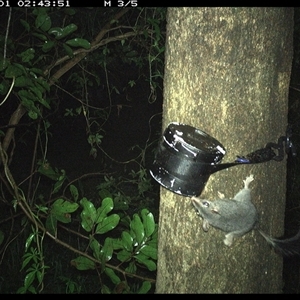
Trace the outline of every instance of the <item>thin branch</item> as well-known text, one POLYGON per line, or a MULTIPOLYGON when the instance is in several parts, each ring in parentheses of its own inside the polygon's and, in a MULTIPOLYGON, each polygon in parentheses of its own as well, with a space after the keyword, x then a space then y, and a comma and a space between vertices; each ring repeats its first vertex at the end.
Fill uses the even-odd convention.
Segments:
MULTIPOLYGON (((54 84, 57 80, 73 67, 86 56, 89 52, 82 52, 84 53, 79 53, 76 57, 72 59, 67 63, 50 78, 49 83, 50 86, 54 84)), ((8 125, 17 125, 26 112, 27 111, 24 106, 20 103, 17 108, 12 115, 9 121, 8 125)), ((99 33, 91 44, 92 47, 99 44, 102 39, 107 32, 111 29, 112 22, 109 20, 103 28, 99 33)), ((6 153, 14 134, 15 127, 13 127, 8 129, 4 138, 3 143, 3 149, 6 153)), ((129 8, 124 8, 118 13, 114 16, 113 20, 117 20, 121 18, 125 14, 129 11, 129 8)), ((0 163, 1 165, 1 160, 0 163)))
POLYGON ((4 49, 3 59, 3 63, 2 67, 4 68, 6 57, 7 44, 8 36, 9 29, 10 25, 11 15, 12 8, 10 6, 8 20, 7 25, 5 38, 4 49))
POLYGON ((0 106, 4 104, 4 103, 7 99, 9 96, 13 88, 15 81, 15 77, 13 77, 13 80, 10 88, 7 94, 4 99, 0 104, 0 106))
MULTIPOLYGON (((87 53, 91 52, 95 50, 99 47, 108 43, 112 42, 113 37, 111 37, 103 40, 99 43, 94 45, 91 44, 91 48, 89 49, 85 49, 81 48, 76 50, 73 52, 73 56, 75 56, 81 53, 87 53)), ((44 71, 44 76, 47 76, 51 70, 52 69, 57 66, 68 60, 70 60, 70 57, 71 56, 67 55, 58 59, 50 66, 44 71)), ((115 40, 121 40, 137 34, 136 32, 132 31, 121 35, 119 35, 115 37, 114 38, 118 38, 115 40)), ((133 29, 132 27, 124 26, 120 26, 106 30, 105 34, 111 31, 116 30, 122 28, 128 28, 133 29)))
MULTIPOLYGON (((101 266, 102 262, 96 259, 88 254, 77 249, 59 239, 53 235, 45 228, 43 223, 34 215, 25 199, 23 195, 21 195, 17 185, 15 182, 13 177, 7 164, 7 155, 3 149, 1 142, 0 143, 0 156, 3 163, 5 176, 11 185, 14 191, 14 195, 17 201, 18 206, 20 207, 30 221, 35 225, 36 229, 38 229, 49 237, 57 243, 77 254, 85 257, 89 259, 95 263, 101 266)), ((112 265, 108 263, 105 263, 105 267, 106 266, 125 275, 130 275, 130 276, 151 282, 155 282, 155 279, 145 277, 135 274, 128 273, 117 266, 112 265)))
MULTIPOLYGON (((14 126, 18 124, 20 120, 26 112, 26 110, 24 106, 20 103, 17 108, 12 115, 10 119, 8 124, 11 126, 12 125, 14 126)), ((3 141, 3 150, 7 152, 7 150, 13 137, 14 133, 16 127, 12 127, 7 130, 7 131, 3 141)))
MULTIPOLYGON (((74 58, 69 61, 52 76, 49 80, 49 84, 52 85, 61 77, 72 68, 82 60, 89 52, 93 51, 99 47, 100 42, 108 31, 110 30, 111 26, 111 22, 108 22, 99 33, 96 37, 91 43, 91 49, 84 51, 84 49, 81 49, 81 53, 80 51, 74 58)), ((128 8, 123 10, 121 10, 118 14, 117 13, 113 19, 113 20, 117 20, 121 18, 128 10, 128 8)))

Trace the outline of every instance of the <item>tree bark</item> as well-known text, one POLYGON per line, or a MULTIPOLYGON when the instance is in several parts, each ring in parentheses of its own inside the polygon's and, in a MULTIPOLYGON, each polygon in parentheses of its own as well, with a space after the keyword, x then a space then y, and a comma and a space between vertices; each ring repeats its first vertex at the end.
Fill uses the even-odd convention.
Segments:
MULTIPOLYGON (((289 8, 168 8, 164 87, 163 130, 171 122, 178 122, 191 125, 205 131, 223 144, 228 151, 222 162, 231 162, 239 155, 244 155, 265 146, 267 142, 276 142, 279 137, 285 134, 287 123, 288 93, 292 59, 292 49, 293 9, 289 8)), ((203 232, 201 219, 197 216, 189 198, 177 195, 161 187, 161 194, 159 228, 158 265, 156 293, 277 293, 282 291, 282 258, 271 249, 261 235, 255 230, 235 240, 231 247, 224 246, 224 233, 217 229, 211 228, 207 233, 203 232)), ((260 215, 260 228, 272 236, 279 236, 283 233, 286 185, 286 160, 279 162, 274 161, 253 165, 241 165, 212 174, 200 198, 217 199, 217 191, 224 193, 226 197, 233 197, 243 186, 242 180, 252 173, 255 179, 251 184, 253 201, 260 215)))

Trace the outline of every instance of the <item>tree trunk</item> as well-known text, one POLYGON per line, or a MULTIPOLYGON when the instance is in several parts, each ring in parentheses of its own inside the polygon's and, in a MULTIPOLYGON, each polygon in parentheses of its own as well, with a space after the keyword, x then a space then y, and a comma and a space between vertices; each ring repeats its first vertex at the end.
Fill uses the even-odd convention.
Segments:
MULTIPOLYGON (((267 142, 276 142, 279 137, 285 134, 287 123, 288 93, 292 59, 292 49, 293 9, 289 8, 168 8, 164 87, 163 130, 172 121, 191 125, 200 129, 214 137, 225 146, 227 152, 222 162, 230 162, 235 160, 236 156, 241 156, 264 147, 267 142)), ((197 216, 189 198, 178 195, 162 187, 160 208, 157 285, 156 293, 277 293, 282 291, 282 258, 271 249, 256 229, 236 240, 230 248, 223 244, 224 232, 212 227, 207 233, 202 231, 202 220, 197 216)), ((274 161, 253 165, 243 165, 213 173, 200 197, 207 199, 216 199, 218 190, 231 199, 243 186, 243 181, 249 174, 254 174, 254 181, 251 185, 252 191, 252 199, 260 215, 260 228, 272 236, 279 236, 283 233, 286 185, 286 160, 279 162, 274 161)))

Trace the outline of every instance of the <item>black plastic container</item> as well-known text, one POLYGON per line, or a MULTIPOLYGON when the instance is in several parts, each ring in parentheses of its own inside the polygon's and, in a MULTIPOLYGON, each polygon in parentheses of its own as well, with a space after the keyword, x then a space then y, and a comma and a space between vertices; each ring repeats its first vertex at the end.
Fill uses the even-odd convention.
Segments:
POLYGON ((217 166, 221 161, 226 151, 221 143, 206 133, 198 129, 188 125, 176 123, 170 123, 166 129, 157 150, 156 156, 150 171, 152 177, 164 187, 173 192, 185 196, 199 196, 204 188, 211 174, 219 170, 217 166))

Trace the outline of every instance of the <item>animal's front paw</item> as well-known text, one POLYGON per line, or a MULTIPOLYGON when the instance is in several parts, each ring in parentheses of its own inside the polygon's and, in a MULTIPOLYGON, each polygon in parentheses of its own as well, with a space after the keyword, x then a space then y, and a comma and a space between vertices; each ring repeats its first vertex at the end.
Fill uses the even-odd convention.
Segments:
POLYGON ((208 221, 204 219, 203 222, 202 227, 205 232, 207 232, 208 231, 210 226, 208 221))
POLYGON ((248 178, 247 176, 245 180, 243 180, 244 184, 244 188, 249 188, 249 184, 254 180, 253 174, 249 175, 248 178))
POLYGON ((230 247, 232 245, 233 241, 233 235, 230 233, 229 233, 225 235, 224 243, 225 245, 230 247))

